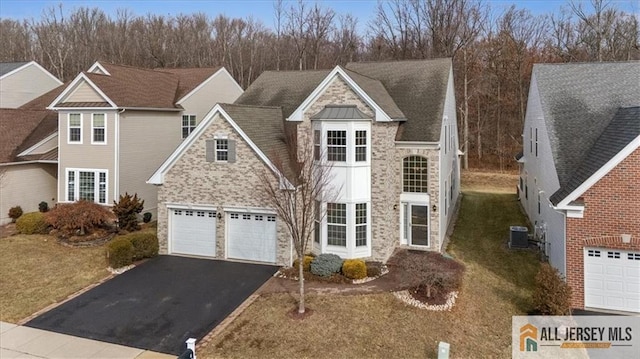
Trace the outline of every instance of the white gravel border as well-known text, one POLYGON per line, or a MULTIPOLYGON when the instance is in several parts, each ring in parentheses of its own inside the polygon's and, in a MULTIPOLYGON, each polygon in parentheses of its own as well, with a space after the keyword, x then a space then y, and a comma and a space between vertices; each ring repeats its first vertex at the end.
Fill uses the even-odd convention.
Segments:
POLYGON ((447 294, 447 300, 445 304, 439 305, 431 305, 427 304, 415 299, 411 295, 408 290, 393 292, 394 296, 402 301, 406 304, 422 309, 433 311, 450 311, 455 304, 456 299, 458 295, 458 291, 454 291, 447 294))

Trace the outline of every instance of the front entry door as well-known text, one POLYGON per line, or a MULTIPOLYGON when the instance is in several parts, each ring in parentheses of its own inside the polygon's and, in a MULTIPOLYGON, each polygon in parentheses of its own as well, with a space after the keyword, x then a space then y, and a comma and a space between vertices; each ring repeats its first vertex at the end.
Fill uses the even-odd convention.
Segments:
POLYGON ((415 246, 429 246, 428 214, 429 216, 428 206, 424 205, 420 205, 410 204, 409 207, 410 214, 409 219, 409 244, 415 246))

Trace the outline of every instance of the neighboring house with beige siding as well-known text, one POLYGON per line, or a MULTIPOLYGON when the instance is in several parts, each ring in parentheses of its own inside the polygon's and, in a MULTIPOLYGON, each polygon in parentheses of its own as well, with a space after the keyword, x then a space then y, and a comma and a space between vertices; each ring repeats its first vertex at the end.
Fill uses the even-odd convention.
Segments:
POLYGON ((333 253, 345 258, 364 258, 386 261, 397 246, 443 252, 447 228, 452 219, 459 192, 459 157, 451 59, 370 63, 352 63, 332 70, 264 72, 234 104, 219 104, 210 111, 199 125, 147 181, 158 186, 158 234, 162 253, 264 262, 285 265, 291 264, 294 253, 286 226, 276 214, 262 188, 265 174, 268 180, 277 181, 281 177, 273 163, 286 161, 285 128, 296 130, 298 145, 318 148, 318 162, 331 161, 332 187, 339 189, 336 199, 330 203, 319 203, 319 210, 327 215, 319 217, 311 248, 314 253, 333 253))
POLYGON ((217 102, 233 102, 244 92, 224 68, 162 69, 146 69, 96 62, 88 71, 80 73, 50 104, 48 108, 57 112, 59 133, 59 159, 57 193, 58 202, 65 203, 83 199, 110 206, 123 193, 138 194, 145 202, 145 210, 156 214, 157 188, 146 183, 146 179, 159 167, 162 162, 189 134, 217 102))
POLYGON ((62 85, 62 82, 34 61, 28 62, 8 62, 0 63, 0 108, 17 108, 38 97, 62 85))

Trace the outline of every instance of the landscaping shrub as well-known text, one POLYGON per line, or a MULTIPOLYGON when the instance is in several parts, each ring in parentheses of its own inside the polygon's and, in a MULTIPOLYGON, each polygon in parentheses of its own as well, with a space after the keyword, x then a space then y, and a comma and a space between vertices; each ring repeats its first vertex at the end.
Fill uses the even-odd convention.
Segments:
POLYGON ((320 276, 328 277, 336 273, 339 273, 342 267, 343 260, 338 256, 334 254, 321 254, 312 260, 310 266, 310 270, 312 274, 320 276))
POLYGON ((107 254, 109 265, 113 268, 118 268, 123 267, 128 265, 133 264, 134 248, 130 240, 126 238, 120 237, 113 240, 108 244, 107 249, 107 254))
POLYGON ((371 277, 372 278, 380 276, 382 272, 382 264, 381 262, 377 262, 367 261, 366 263, 365 261, 367 273, 367 277, 371 277))
POLYGON ((347 278, 354 279, 361 279, 367 277, 367 268, 365 262, 361 260, 355 259, 348 259, 343 262, 342 268, 342 272, 347 278))
POLYGON ((543 263, 538 272, 535 279, 535 286, 533 296, 534 309, 543 315, 569 315, 571 310, 570 298, 571 296, 571 291, 568 285, 563 279, 557 269, 547 263, 543 263))
POLYGON ((131 233, 121 237, 126 239, 132 243, 133 249, 133 259, 136 260, 154 257, 158 255, 159 247, 157 235, 154 233, 142 233, 139 232, 135 233, 131 233))
POLYGON ((70 204, 60 204, 45 214, 46 222, 64 234, 71 235, 79 234, 84 235, 90 232, 96 227, 105 225, 109 221, 114 219, 113 215, 107 208, 90 201, 83 200, 70 204))
POLYGON ((151 221, 152 217, 152 213, 149 212, 145 212, 143 215, 143 222, 145 223, 149 223, 151 221))
POLYGON ((44 212, 48 212, 49 208, 48 207, 48 203, 45 201, 43 201, 38 204, 39 212, 46 213, 44 212))
MULTIPOLYGON (((303 261, 303 271, 308 272, 310 271, 311 262, 314 260, 314 257, 309 255, 305 255, 303 261)), ((296 258, 294 261, 293 266, 296 269, 298 269, 299 261, 300 260, 296 258)))
POLYGON ((18 233, 30 235, 31 234, 45 234, 47 231, 48 225, 44 217, 43 213, 39 212, 32 212, 21 215, 16 221, 16 229, 18 233))
POLYGON ((21 216, 22 216, 23 212, 22 208, 20 206, 11 207, 8 213, 9 217, 12 219, 12 223, 15 223, 17 219, 21 216))
POLYGON ((113 212, 117 217, 119 228, 128 231, 135 231, 140 229, 138 222, 138 214, 141 213, 144 207, 144 200, 139 199, 136 193, 133 197, 127 193, 124 195, 120 195, 118 203, 114 201, 113 212))
POLYGON ((456 290, 460 287, 464 269, 463 265, 453 259, 444 257, 438 253, 414 251, 405 251, 405 253, 398 255, 397 263, 404 275, 404 279, 410 287, 417 288, 424 288, 428 298, 437 293, 445 293, 456 290))

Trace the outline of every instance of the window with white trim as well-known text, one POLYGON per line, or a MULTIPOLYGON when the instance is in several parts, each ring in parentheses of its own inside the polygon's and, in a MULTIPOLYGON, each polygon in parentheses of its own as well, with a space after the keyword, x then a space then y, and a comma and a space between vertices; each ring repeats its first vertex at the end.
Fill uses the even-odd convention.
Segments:
POLYGON ((79 170, 67 170, 67 201, 71 202, 79 200, 85 200, 101 204, 107 204, 107 195, 108 181, 107 172, 103 170, 79 170))
POLYGON ((342 203, 327 203, 327 244, 332 245, 346 247, 346 204, 342 203))
POLYGON ((215 152, 216 156, 215 157, 217 162, 223 162, 228 161, 228 151, 229 147, 227 139, 215 139, 215 152))
POLYGON ((355 241, 356 247, 363 246, 367 245, 367 203, 358 203, 355 207, 355 241))
POLYGON ((92 114, 92 144, 106 144, 106 117, 104 113, 100 114, 92 114))
POLYGON ((77 143, 82 144, 82 115, 79 113, 69 113, 68 116, 68 143, 77 143))
POLYGON ((355 130, 355 162, 367 162, 367 130, 355 130))
POLYGON ((320 201, 316 200, 314 204, 314 241, 319 244, 320 243, 321 223, 321 208, 320 201))
POLYGON ((195 129, 196 125, 196 115, 182 115, 182 127, 181 125, 182 133, 182 138, 184 139, 188 137, 191 132, 195 129))
POLYGON ((535 156, 538 157, 538 130, 536 127, 535 132, 535 156))
POLYGON ((530 129, 529 133, 530 147, 530 153, 533 153, 533 130, 531 126, 530 129))
POLYGON ((347 144, 347 131, 341 130, 328 130, 327 133, 327 157, 328 161, 339 162, 346 162, 347 144))
POLYGON ((403 192, 424 193, 428 193, 428 161, 426 158, 419 156, 410 156, 403 159, 403 192))

